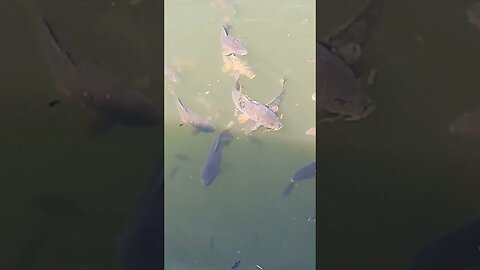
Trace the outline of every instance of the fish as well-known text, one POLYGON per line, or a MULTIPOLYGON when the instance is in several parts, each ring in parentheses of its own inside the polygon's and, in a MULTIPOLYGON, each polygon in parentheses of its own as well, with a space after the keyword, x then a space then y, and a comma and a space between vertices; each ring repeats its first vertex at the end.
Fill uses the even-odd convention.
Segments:
MULTIPOLYGON (((249 134, 256 130, 261 126, 262 126, 272 131, 280 130, 283 126, 280 121, 278 115, 269 108, 269 105, 263 104, 253 100, 244 93, 243 92, 243 85, 239 85, 238 76, 237 74, 236 82, 232 90, 232 97, 235 107, 235 115, 239 111, 244 115, 248 117, 247 127, 244 129, 248 135, 249 134)), ((284 93, 281 93, 277 98, 270 102, 270 106, 274 107, 274 106, 278 105, 278 101, 283 100, 284 93)))
POLYGON ((231 28, 230 24, 224 23, 222 27, 220 35, 221 46, 223 55, 239 55, 243 56, 248 54, 248 51, 242 41, 231 36, 229 32, 231 28))
POLYGON ((384 5, 383 0, 371 0, 369 3, 359 15, 346 25, 322 40, 316 40, 316 74, 317 82, 316 87, 319 95, 318 110, 325 111, 338 116, 347 121, 358 121, 368 116, 375 110, 375 106, 373 102, 362 89, 361 80, 356 64, 360 61, 363 48, 367 42, 383 11, 384 5))
POLYGON ((310 163, 297 170, 293 175, 289 183, 286 187, 283 192, 283 197, 289 196, 293 191, 297 183, 301 181, 313 178, 316 176, 316 161, 314 161, 310 163))
POLYGON ((167 79, 175 83, 179 83, 180 81, 180 77, 178 73, 173 67, 166 65, 164 65, 164 73, 165 79, 167 79))
POLYGON ((201 185, 205 187, 209 186, 219 174, 221 170, 222 154, 222 148, 230 143, 233 138, 232 134, 230 133, 228 128, 220 134, 215 141, 212 148, 208 154, 205 162, 201 170, 201 185))
POLYGON ((328 36, 326 40, 332 51, 345 60, 350 65, 357 63, 361 57, 363 48, 369 39, 383 12, 384 6, 384 0, 370 0, 369 2, 358 15, 344 26, 339 28, 338 30, 328 36))
POLYGON ((92 122, 90 128, 95 134, 105 131, 118 124, 129 126, 154 126, 163 124, 163 112, 142 94, 116 78, 74 54, 65 44, 61 42, 51 23, 33 4, 30 0, 16 0, 33 15, 41 47, 47 59, 50 72, 54 80, 54 85, 61 93, 96 112, 97 117, 92 122))
POLYGON ((429 242, 418 251, 409 263, 408 270, 448 270, 471 269, 480 269, 480 218, 476 218, 445 233, 429 242))
POLYGON ((231 269, 235 269, 239 268, 240 264, 241 261, 239 260, 237 261, 232 265, 231 269))
POLYGON ((318 110, 337 115, 347 121, 356 121, 365 118, 375 110, 375 106, 372 100, 366 94, 363 90, 361 84, 361 80, 358 80, 351 67, 322 44, 317 41, 316 48, 317 55, 316 74, 317 81, 316 86, 318 95, 317 108, 318 110))
POLYGON ((179 111, 182 122, 189 124, 193 129, 192 134, 195 135, 201 132, 210 133, 215 131, 216 130, 212 123, 200 116, 191 111, 190 109, 186 107, 182 101, 176 95, 172 90, 171 93, 175 98, 178 111, 179 111))
POLYGON ((164 265, 164 155, 162 151, 158 156, 155 168, 150 179, 145 184, 138 196, 134 210, 129 223, 121 235, 121 245, 119 249, 119 262, 121 270, 154 270, 163 269, 164 265))
POLYGON ((449 128, 450 133, 467 137, 480 137, 480 108, 472 111, 467 112, 458 117, 450 123, 449 128))
POLYGON ((251 68, 246 61, 239 58, 232 54, 230 55, 222 55, 222 57, 224 64, 222 70, 224 73, 228 73, 232 76, 235 76, 237 72, 238 73, 248 78, 248 79, 252 79, 256 77, 255 73, 253 72, 251 68))

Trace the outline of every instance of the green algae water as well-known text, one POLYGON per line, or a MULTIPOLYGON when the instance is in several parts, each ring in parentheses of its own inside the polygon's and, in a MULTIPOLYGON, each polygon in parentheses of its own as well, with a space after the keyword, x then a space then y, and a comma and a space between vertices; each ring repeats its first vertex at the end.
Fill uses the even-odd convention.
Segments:
POLYGON ((178 71, 180 83, 166 81, 165 102, 165 269, 229 269, 236 261, 240 261, 239 269, 256 269, 256 265, 265 269, 315 269, 315 223, 307 220, 315 215, 315 181, 312 179, 298 185, 290 196, 283 198, 282 193, 296 170, 315 159, 315 138, 305 134, 307 130, 315 125, 315 104, 311 97, 315 90, 314 42, 315 38, 315 1, 236 1, 222 5, 221 1, 165 1, 165 63, 178 71), (243 42, 248 50, 248 55, 237 57, 248 63, 255 76, 252 80, 242 75, 239 80, 248 96, 262 103, 268 103, 281 92, 281 81, 286 74, 286 96, 280 108, 282 129, 274 132, 266 132, 261 128, 248 137, 240 130, 245 127, 235 117, 231 90, 236 81, 223 68, 220 32, 225 21, 232 25, 231 35, 243 42), (231 131, 234 138, 222 151, 223 156, 221 172, 207 188, 201 185, 200 172, 206 158, 216 139, 230 121, 235 121, 231 131), (192 136, 192 128, 181 124, 174 97, 168 91, 173 91, 190 110, 210 120, 217 130, 213 133, 202 133, 192 136))

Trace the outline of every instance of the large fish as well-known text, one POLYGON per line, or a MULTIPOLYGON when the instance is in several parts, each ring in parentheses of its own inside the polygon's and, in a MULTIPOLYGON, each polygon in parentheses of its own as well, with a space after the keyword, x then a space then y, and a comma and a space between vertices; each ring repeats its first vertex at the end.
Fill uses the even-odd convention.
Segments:
POLYGON ((246 55, 249 53, 248 52, 245 46, 242 41, 231 36, 229 32, 231 28, 231 25, 227 24, 223 24, 222 27, 220 35, 220 39, 221 43, 222 51, 224 55, 246 55))
POLYGON ((208 155, 204 165, 201 170, 201 182, 202 186, 209 186, 219 174, 221 169, 222 155, 222 151, 221 153, 223 147, 229 144, 229 143, 233 138, 228 128, 220 134, 216 140, 213 146, 208 155))
POLYGON ((339 31, 326 38, 326 41, 317 41, 316 46, 316 71, 318 99, 318 109, 334 114, 346 120, 359 120, 366 117, 375 110, 374 104, 362 89, 361 82, 353 65, 360 61, 361 49, 365 44, 373 28, 376 24, 383 9, 383 2, 380 0, 372 0, 365 10, 351 22, 339 31))
POLYGON ((449 128, 451 133, 459 135, 467 136, 472 137, 480 137, 480 110, 476 110, 465 113, 450 123, 450 127, 449 128))
POLYGON ((158 158, 155 170, 150 180, 148 181, 139 195, 136 206, 132 215, 132 219, 123 236, 119 259, 120 259, 120 265, 122 270, 154 270, 163 269, 164 265, 164 161, 164 156, 162 152, 158 158))
POLYGON ((33 15, 39 36, 40 44, 48 60, 49 67, 54 79, 55 85, 61 92, 75 100, 87 106, 96 112, 98 116, 94 126, 94 131, 103 131, 117 124, 133 126, 147 126, 162 124, 163 112, 156 107, 144 96, 139 92, 120 82, 115 78, 73 54, 59 39, 53 28, 52 24, 43 15, 29 0, 17 0, 23 6, 30 10, 33 15))
POLYGON ((175 97, 176 101, 177 108, 180 114, 181 119, 184 123, 188 123, 190 126, 194 128, 192 132, 193 135, 197 134, 200 132, 204 132, 208 133, 213 132, 215 131, 215 127, 209 121, 202 117, 196 114, 186 107, 183 102, 179 99, 173 91, 170 91, 173 96, 175 97))
POLYGON ((292 193, 295 186, 298 182, 309 179, 314 178, 316 175, 316 161, 314 161, 304 166, 295 172, 291 178, 290 182, 285 189, 283 193, 284 197, 289 195, 292 193))
POLYGON ((232 97, 235 107, 235 115, 239 111, 248 118, 247 127, 245 130, 248 134, 256 130, 261 126, 273 131, 279 130, 283 127, 277 114, 272 110, 278 111, 278 107, 283 100, 285 93, 284 87, 279 96, 278 96, 268 104, 263 104, 253 100, 244 93, 243 92, 243 86, 239 84, 238 77, 237 74, 236 82, 232 90, 232 97))
POLYGON ((480 269, 480 217, 474 220, 457 228, 431 241, 416 254, 410 263, 408 270, 455 270, 480 269))

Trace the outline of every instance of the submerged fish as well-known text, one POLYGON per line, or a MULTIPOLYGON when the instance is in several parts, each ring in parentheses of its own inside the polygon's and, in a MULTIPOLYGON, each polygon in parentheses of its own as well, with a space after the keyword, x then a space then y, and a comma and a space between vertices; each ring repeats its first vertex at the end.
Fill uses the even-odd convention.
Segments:
POLYGON ((291 194, 296 184, 301 181, 313 178, 316 176, 316 161, 314 161, 304 166, 295 172, 292 177, 289 183, 284 190, 283 195, 285 197, 291 194))
POLYGON ((137 204, 132 215, 132 219, 123 236, 120 254, 120 262, 122 270, 154 270, 163 269, 164 265, 164 156, 162 152, 158 158, 155 170, 150 180, 146 183, 137 200, 137 204))
POLYGON ((349 121, 358 120, 364 118, 374 111, 375 107, 373 103, 363 90, 353 65, 360 60, 361 51, 378 20, 383 9, 383 4, 382 0, 372 0, 369 4, 354 20, 338 31, 326 38, 326 41, 317 41, 316 46, 316 60, 317 66, 316 71, 318 99, 318 108, 327 112, 335 114, 349 121))
POLYGON ((158 125, 162 123, 163 116, 163 112, 155 106, 144 96, 139 92, 129 88, 129 86, 121 83, 110 75, 102 71, 80 58, 75 56, 65 45, 61 43, 51 24, 29 0, 16 0, 32 13, 36 24, 39 36, 40 44, 46 57, 57 88, 64 94, 94 110, 98 116, 95 123, 91 126, 95 132, 104 131, 117 124, 136 126, 147 126, 158 125))
POLYGON ((164 73, 165 79, 167 79, 171 81, 176 83, 180 82, 180 78, 178 73, 173 67, 166 65, 164 65, 164 73))
POLYGON ((276 98, 266 105, 253 100, 245 94, 243 92, 243 86, 239 84, 237 75, 236 85, 232 88, 232 98, 235 105, 235 114, 239 111, 248 118, 248 125, 246 129, 244 129, 248 134, 256 130, 261 126, 273 131, 279 130, 283 127, 278 116, 272 109, 278 111, 278 108, 283 99, 285 95, 285 88, 283 88, 281 93, 276 98))
POLYGON ((476 110, 465 113, 450 123, 449 129, 451 133, 465 136, 474 137, 480 137, 480 110, 476 110))
POLYGON ((222 148, 227 145, 233 138, 228 129, 227 129, 221 133, 216 140, 213 146, 208 155, 204 165, 201 170, 201 182, 202 186, 209 186, 219 174, 221 169, 222 155, 222 148))
POLYGON ((222 51, 224 55, 246 55, 249 53, 248 52, 243 42, 235 38, 230 35, 229 30, 231 29, 231 25, 227 24, 223 24, 222 27, 220 35, 220 39, 221 43, 222 51))
POLYGON ((200 132, 207 132, 207 133, 215 131, 215 127, 209 121, 198 115, 194 113, 184 105, 182 101, 172 92, 172 96, 173 94, 176 99, 176 105, 181 117, 181 119, 184 123, 188 123, 190 126, 194 128, 192 134, 196 134, 200 132))
POLYGON ((410 263, 408 270, 443 270, 480 269, 480 219, 478 218, 468 223, 460 226, 430 242, 417 253, 410 263))
POLYGON ((224 65, 222 69, 223 72, 228 73, 232 76, 234 76, 238 73, 250 79, 252 79, 256 76, 246 61, 242 60, 235 56, 236 55, 230 54, 232 55, 222 55, 222 60, 223 58, 224 65))
POLYGON ((361 57, 363 48, 368 40, 373 30, 377 24, 383 11, 384 5, 384 0, 370 0, 369 4, 351 21, 327 37, 327 41, 332 51, 344 59, 350 65, 357 63, 361 57))
POLYGON ((239 268, 240 264, 241 261, 239 261, 241 260, 237 261, 232 265, 231 269, 235 269, 239 268))

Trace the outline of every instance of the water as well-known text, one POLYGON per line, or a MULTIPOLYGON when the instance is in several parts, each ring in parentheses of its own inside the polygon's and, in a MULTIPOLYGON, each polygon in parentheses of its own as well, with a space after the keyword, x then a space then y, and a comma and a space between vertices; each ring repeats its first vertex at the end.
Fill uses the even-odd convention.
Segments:
POLYGON ((306 130, 315 125, 315 103, 310 99, 314 91, 314 64, 308 61, 315 57, 314 40, 315 26, 314 1, 239 1, 235 3, 236 15, 232 8, 223 9, 218 5, 210 5, 208 1, 165 1, 165 63, 180 69, 181 84, 167 83, 167 89, 173 90, 191 110, 205 117, 209 117, 218 130, 214 133, 191 136, 191 128, 181 124, 174 98, 165 90, 165 168, 166 172, 165 247, 165 269, 227 269, 236 261, 241 260, 240 269, 245 268, 255 269, 256 264, 267 269, 315 269, 315 224, 307 220, 309 216, 315 216, 315 183, 311 180, 296 187, 291 197, 282 198, 282 193, 294 171, 314 159, 314 138, 306 135, 306 130), (231 90, 235 80, 221 69, 223 65, 220 42, 220 30, 225 17, 229 17, 233 26, 231 34, 245 43, 249 53, 241 59, 247 61, 256 75, 252 80, 242 76, 240 80, 249 96, 266 104, 281 92, 281 79, 287 74, 286 97, 281 107, 283 128, 276 132, 257 131, 249 139, 241 130, 242 126, 235 118, 231 90), (209 187, 202 187, 200 183, 200 169, 217 136, 231 120, 235 121, 232 131, 235 138, 223 151, 223 168, 220 174, 209 187), (175 154, 187 155, 191 160, 182 161, 175 158, 175 154), (173 177, 168 177, 173 169, 173 177))
MULTIPOLYGON (((181 84, 167 84, 198 114, 211 117, 218 130, 214 133, 191 136, 189 127, 180 124, 173 98, 163 89, 162 74, 161 3, 152 1, 134 6, 127 2, 95 1, 37 1, 60 35, 76 52, 125 81, 142 87, 140 91, 161 108, 164 94, 165 128, 165 269, 225 269, 241 259, 240 268, 254 269, 257 263, 265 269, 402 269, 425 242, 454 227, 478 216, 479 168, 478 141, 459 138, 448 133, 448 123, 461 113, 478 107, 480 95, 476 88, 480 30, 467 22, 466 10, 474 1, 390 1, 365 51, 363 66, 365 71, 378 67, 377 80, 367 90, 378 109, 360 123, 338 123, 319 126, 317 162, 319 170, 319 180, 300 183, 289 198, 281 198, 292 172, 314 159, 314 140, 304 133, 315 121, 311 96, 314 90, 314 67, 307 60, 314 57, 313 31, 323 36, 348 21, 365 1, 322 1, 315 15, 313 1, 237 1, 237 16, 228 8, 223 10, 205 1, 170 1, 165 4, 165 62, 180 68, 181 84), (250 52, 245 58, 257 75, 253 80, 241 79, 249 96, 263 102, 270 101, 280 90, 279 80, 287 73, 287 95, 282 108, 284 129, 270 133, 257 132, 249 141, 239 130, 242 126, 236 122, 232 132, 239 138, 224 149, 224 169, 210 187, 200 187, 200 168, 217 135, 230 120, 234 120, 230 90, 234 80, 222 71, 219 38, 220 26, 225 16, 231 16, 232 34, 245 42, 250 52), (181 161, 174 157, 178 153, 187 155, 190 160, 181 161), (320 22, 318 30, 314 25, 315 16, 320 22), (315 215, 317 224, 307 220, 315 215)), ((86 129, 92 113, 55 91, 44 57, 36 44, 36 36, 29 14, 7 0, 0 3, 0 60, 0 101, 1 115, 0 150, 1 269, 117 269, 116 257, 122 233, 130 222, 138 194, 154 170, 157 156, 162 153, 161 127, 139 129, 118 126, 98 138, 88 138, 86 129), (57 99, 61 102, 52 108, 47 103, 57 99)))

